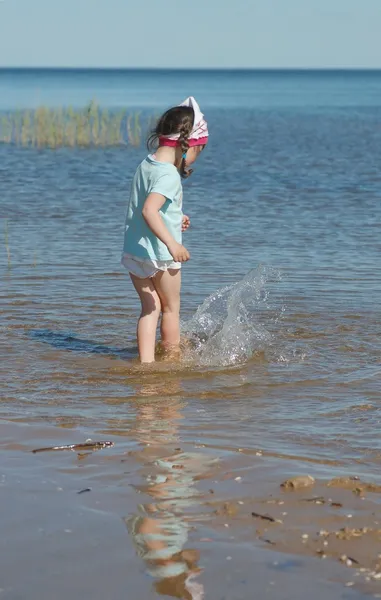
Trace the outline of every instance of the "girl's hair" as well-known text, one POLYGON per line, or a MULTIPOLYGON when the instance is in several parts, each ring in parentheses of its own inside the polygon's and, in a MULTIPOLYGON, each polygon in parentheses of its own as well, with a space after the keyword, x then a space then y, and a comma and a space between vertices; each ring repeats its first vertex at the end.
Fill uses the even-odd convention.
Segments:
MULTIPOLYGON (((148 149, 152 150, 156 148, 160 137, 170 135, 179 134, 179 143, 181 150, 183 156, 189 150, 189 144, 188 140, 193 128, 195 115, 193 107, 183 106, 177 106, 166 111, 159 120, 154 129, 149 136, 147 142, 148 149)), ((181 177, 185 178, 191 175, 193 169, 187 169, 185 161, 183 157, 179 168, 181 177)))

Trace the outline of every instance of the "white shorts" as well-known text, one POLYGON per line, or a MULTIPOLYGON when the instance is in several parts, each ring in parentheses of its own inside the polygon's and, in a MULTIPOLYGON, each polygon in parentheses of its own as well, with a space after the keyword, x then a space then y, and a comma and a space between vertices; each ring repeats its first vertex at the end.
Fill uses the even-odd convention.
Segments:
POLYGON ((156 275, 160 271, 166 271, 169 269, 181 269, 181 263, 170 260, 165 261, 150 259, 144 259, 125 253, 122 254, 121 264, 131 273, 137 277, 142 279, 146 278, 150 278, 156 275))

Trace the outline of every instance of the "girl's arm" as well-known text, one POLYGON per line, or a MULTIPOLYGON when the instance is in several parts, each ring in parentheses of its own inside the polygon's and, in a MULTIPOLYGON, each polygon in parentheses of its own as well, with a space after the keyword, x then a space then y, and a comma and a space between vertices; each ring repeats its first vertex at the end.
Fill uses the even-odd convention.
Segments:
POLYGON ((169 232, 164 223, 159 212, 166 201, 165 196, 155 192, 151 192, 148 196, 144 204, 142 212, 144 219, 152 231, 167 247, 175 262, 186 262, 190 257, 188 250, 183 246, 174 240, 172 236, 169 232))

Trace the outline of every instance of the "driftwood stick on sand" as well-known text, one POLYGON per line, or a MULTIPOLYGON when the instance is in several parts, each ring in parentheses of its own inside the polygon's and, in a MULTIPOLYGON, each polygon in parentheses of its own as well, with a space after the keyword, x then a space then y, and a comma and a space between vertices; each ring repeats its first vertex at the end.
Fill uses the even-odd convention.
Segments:
POLYGON ((96 442, 88 441, 83 443, 66 445, 49 447, 40 448, 32 450, 33 453, 52 451, 57 451, 70 450, 74 451, 89 450, 95 450, 114 446, 114 442, 110 441, 100 441, 96 442))

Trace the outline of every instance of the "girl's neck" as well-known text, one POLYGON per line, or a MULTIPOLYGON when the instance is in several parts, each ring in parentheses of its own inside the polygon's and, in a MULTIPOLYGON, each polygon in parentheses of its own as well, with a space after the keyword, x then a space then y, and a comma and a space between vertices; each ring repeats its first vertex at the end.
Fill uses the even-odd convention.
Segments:
POLYGON ((181 149, 178 147, 159 146, 154 155, 156 161, 170 163, 178 167, 181 163, 182 154, 181 153, 181 149))

